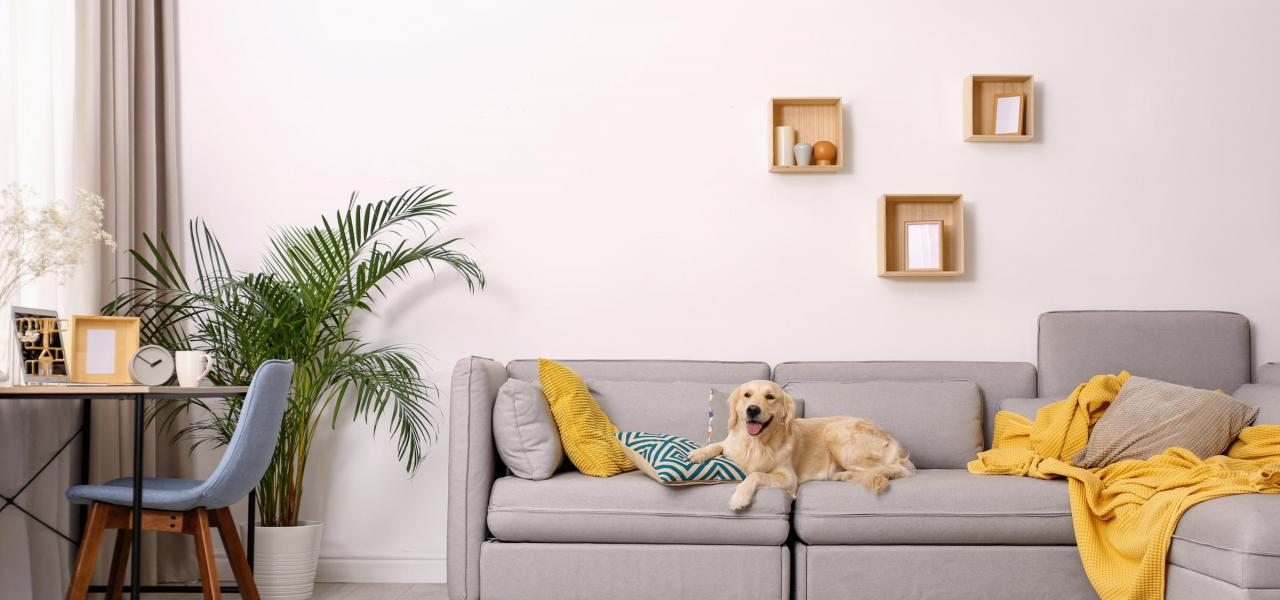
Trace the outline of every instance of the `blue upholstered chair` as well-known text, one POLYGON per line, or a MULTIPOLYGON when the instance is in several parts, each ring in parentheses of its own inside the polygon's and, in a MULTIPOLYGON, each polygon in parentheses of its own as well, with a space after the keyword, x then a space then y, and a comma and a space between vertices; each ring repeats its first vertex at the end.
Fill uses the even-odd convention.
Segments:
MULTIPOLYGON (((144 510, 143 529, 188 534, 194 536, 202 583, 208 598, 210 590, 218 590, 218 580, 212 552, 211 526, 218 529, 243 598, 258 599, 256 588, 228 506, 246 497, 262 477, 271 460, 277 441, 293 373, 293 362, 272 360, 263 363, 254 375, 246 395, 233 436, 219 465, 206 481, 162 478, 144 478, 142 500, 144 510)), ((121 478, 99 485, 77 485, 68 490, 67 497, 77 504, 91 504, 68 598, 74 600, 85 599, 104 529, 118 529, 108 584, 108 598, 119 597, 131 547, 132 478, 121 478)))

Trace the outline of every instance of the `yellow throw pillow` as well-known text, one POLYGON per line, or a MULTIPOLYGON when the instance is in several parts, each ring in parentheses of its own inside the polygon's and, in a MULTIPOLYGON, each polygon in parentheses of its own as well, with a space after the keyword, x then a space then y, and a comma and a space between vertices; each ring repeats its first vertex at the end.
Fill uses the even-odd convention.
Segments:
POLYGON ((548 401, 553 418, 559 430, 563 447, 570 460, 579 471, 590 476, 607 477, 636 468, 626 456, 616 436, 618 430, 610 420, 589 392, 587 386, 580 376, 572 370, 551 360, 539 359, 539 375, 544 394, 548 401))

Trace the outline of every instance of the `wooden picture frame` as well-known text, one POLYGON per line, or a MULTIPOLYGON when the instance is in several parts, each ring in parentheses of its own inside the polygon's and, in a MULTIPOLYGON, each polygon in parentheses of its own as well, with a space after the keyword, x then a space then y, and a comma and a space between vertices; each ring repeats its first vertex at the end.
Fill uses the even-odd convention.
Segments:
POLYGON ((140 344, 140 321, 138 317, 73 315, 71 319, 69 336, 71 340, 69 369, 70 381, 74 383, 129 384, 134 383, 128 371, 128 364, 140 344))
POLYGON ((1025 97, 1023 93, 998 93, 994 95, 992 106, 992 126, 994 135, 1022 135, 1024 130, 1025 97), (1015 112, 1009 106, 1009 99, 1017 99, 1015 112), (1008 128, 1010 123, 1015 123, 1016 127, 1012 129, 1008 128))
POLYGON ((945 263, 945 231, 944 220, 918 220, 916 221, 905 221, 903 225, 903 268, 907 271, 943 271, 945 263), (916 251, 925 254, 917 256, 916 251))

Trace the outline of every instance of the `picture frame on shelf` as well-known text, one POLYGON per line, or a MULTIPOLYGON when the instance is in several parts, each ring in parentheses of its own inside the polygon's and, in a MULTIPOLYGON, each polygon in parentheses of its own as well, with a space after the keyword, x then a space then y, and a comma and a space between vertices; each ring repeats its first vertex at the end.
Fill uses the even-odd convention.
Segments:
POLYGON ((1023 129, 1024 97, 1022 93, 999 93, 994 96, 992 121, 995 135, 1022 135, 1023 129))
POLYGON ((14 340, 17 345, 23 384, 64 383, 68 381, 68 375, 63 322, 59 318, 56 310, 14 306, 11 310, 14 327, 14 340))
POLYGON ((943 251, 944 245, 944 229, 942 220, 922 220, 904 222, 904 250, 905 254, 903 262, 906 271, 942 271, 944 263, 943 251))
POLYGON ((71 317, 70 334, 71 342, 69 368, 70 381, 74 383, 127 384, 134 383, 128 369, 128 364, 140 345, 140 321, 138 317, 76 315, 71 317))

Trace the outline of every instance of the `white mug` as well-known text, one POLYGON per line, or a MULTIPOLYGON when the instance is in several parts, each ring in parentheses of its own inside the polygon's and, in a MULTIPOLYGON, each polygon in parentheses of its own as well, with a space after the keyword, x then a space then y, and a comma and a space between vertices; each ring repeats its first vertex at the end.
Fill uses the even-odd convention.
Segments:
POLYGON ((198 387, 202 379, 210 373, 214 362, 212 356, 202 351, 177 351, 175 355, 175 368, 179 385, 183 387, 198 387))

